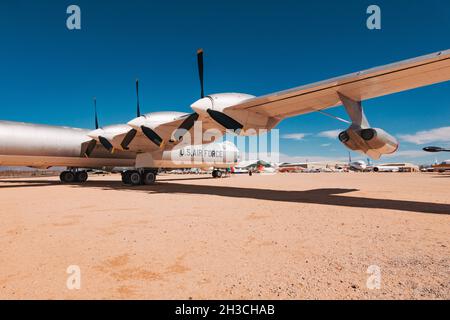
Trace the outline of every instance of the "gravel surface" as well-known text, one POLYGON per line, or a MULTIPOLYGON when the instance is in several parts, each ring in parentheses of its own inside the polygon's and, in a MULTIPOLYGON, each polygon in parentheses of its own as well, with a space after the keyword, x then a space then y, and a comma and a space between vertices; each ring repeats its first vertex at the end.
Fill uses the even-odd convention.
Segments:
POLYGON ((205 175, 161 175, 156 186, 124 187, 117 175, 93 177, 86 185, 61 185, 56 178, 41 178, 0 180, 0 298, 5 299, 127 299, 450 299, 450 175, 395 173, 324 173, 314 174, 245 175, 213 180, 205 175), (72 265, 79 266, 81 273, 81 289, 67 289, 67 268, 72 265), (367 286, 367 281, 378 275, 379 270, 379 289, 367 286))

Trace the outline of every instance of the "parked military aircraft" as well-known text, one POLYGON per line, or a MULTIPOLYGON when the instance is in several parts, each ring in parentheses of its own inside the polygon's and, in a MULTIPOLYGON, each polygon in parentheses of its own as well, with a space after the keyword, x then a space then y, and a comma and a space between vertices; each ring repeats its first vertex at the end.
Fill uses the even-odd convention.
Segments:
POLYGON ((158 167, 216 167, 212 174, 217 177, 219 168, 229 167, 237 162, 237 148, 229 143, 215 144, 216 139, 227 131, 231 131, 238 135, 257 135, 260 129, 271 130, 285 118, 313 112, 325 113, 325 109, 343 105, 352 122, 334 117, 350 124, 349 128, 339 134, 338 138, 348 149, 364 153, 375 160, 398 149, 398 141, 383 130, 370 126, 362 107, 362 101, 394 93, 450 80, 450 50, 440 52, 371 69, 259 97, 240 93, 204 94, 203 67, 203 50, 198 50, 197 57, 201 90, 200 99, 192 104, 193 113, 167 112, 157 112, 141 115, 137 81, 136 86, 138 99, 137 117, 126 124, 122 124, 99 127, 97 119, 95 130, 48 126, 4 121, 0 122, 0 166, 25 166, 38 167, 65 166, 69 168, 60 175, 63 182, 87 181, 87 173, 79 168, 124 167, 134 167, 133 171, 127 169, 122 176, 123 183, 134 184, 154 184, 158 167))

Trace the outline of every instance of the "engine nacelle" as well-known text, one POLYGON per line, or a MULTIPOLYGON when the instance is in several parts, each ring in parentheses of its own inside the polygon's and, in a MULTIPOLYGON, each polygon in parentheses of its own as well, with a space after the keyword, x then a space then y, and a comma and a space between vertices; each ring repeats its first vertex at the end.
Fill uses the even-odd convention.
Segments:
POLYGON ((255 96, 239 93, 221 93, 219 94, 211 94, 197 101, 191 105, 192 109, 201 115, 209 117, 222 126, 224 130, 231 130, 240 135, 257 135, 259 129, 270 130, 276 126, 280 121, 280 119, 262 114, 245 110, 231 110, 227 108, 249 100, 255 98, 255 96))
POLYGON ((394 153, 398 148, 399 145, 397 140, 392 136, 383 130, 378 128, 371 128, 363 129, 350 127, 345 131, 341 132, 338 137, 341 142, 348 148, 354 151, 362 152, 363 153, 374 159, 379 159, 381 155, 394 153))

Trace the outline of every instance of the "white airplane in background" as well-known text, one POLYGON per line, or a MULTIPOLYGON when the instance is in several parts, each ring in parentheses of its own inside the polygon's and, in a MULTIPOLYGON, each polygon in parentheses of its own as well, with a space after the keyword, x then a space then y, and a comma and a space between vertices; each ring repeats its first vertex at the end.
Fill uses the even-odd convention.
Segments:
POLYGON ((351 154, 349 151, 349 159, 348 166, 349 170, 356 171, 363 171, 367 169, 367 164, 363 160, 353 161, 352 162, 351 154))
POLYGON ((362 160, 357 160, 359 161, 350 162, 349 164, 349 168, 352 170, 359 171, 363 171, 367 169, 367 164, 362 160))
POLYGON ((337 118, 351 125, 337 137, 348 149, 360 152, 374 159, 379 159, 381 155, 395 152, 399 146, 397 140, 382 129, 371 127, 362 109, 362 101, 394 93, 450 80, 450 50, 440 52, 371 69, 259 97, 240 93, 224 93, 205 95, 203 81, 203 51, 199 50, 197 55, 201 89, 201 99, 192 104, 193 113, 167 112, 158 112, 141 115, 138 98, 137 117, 126 124, 111 125, 99 128, 97 120, 95 130, 48 126, 4 121, 0 122, 0 166, 25 166, 38 167, 65 166, 69 168, 60 175, 63 182, 86 182, 87 172, 79 168, 96 168, 118 166, 136 168, 124 172, 122 179, 125 184, 154 184, 158 168, 215 167, 213 175, 217 176, 218 169, 231 166, 237 162, 238 152, 235 146, 229 143, 212 143, 208 132, 213 129, 215 138, 229 130, 239 135, 256 135, 260 129, 271 130, 284 119, 313 112, 320 112, 326 114, 323 110, 341 105, 345 108, 352 122, 337 118), (194 134, 200 130, 200 136, 194 134))
POLYGON ((379 166, 374 166, 372 170, 375 172, 398 172, 400 171, 400 167, 399 166, 391 165, 377 165, 379 166))

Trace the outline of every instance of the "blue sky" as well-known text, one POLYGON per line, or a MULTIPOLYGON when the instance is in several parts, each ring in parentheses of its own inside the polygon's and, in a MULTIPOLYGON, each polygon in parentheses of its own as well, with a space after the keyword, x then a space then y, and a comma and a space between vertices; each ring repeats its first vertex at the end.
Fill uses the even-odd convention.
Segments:
MULTIPOLYGON (((101 125, 125 122, 134 117, 135 109, 134 78, 141 80, 141 102, 143 111, 171 110, 190 112, 190 104, 200 97, 195 54, 197 47, 205 49, 205 93, 238 92, 261 95, 396 61, 450 48, 450 4, 449 0, 341 1, 234 1, 74 1, 1 1, 0 6, 0 119, 89 128, 93 126, 92 95, 97 97, 101 125), (382 29, 374 31, 366 29, 366 9, 371 4, 380 5, 382 12, 382 29), (81 7, 81 30, 71 31, 66 28, 66 7, 75 3, 81 7)), ((412 160, 420 163, 444 160, 446 155, 425 155, 418 152, 425 144, 450 146, 450 82, 370 100, 364 103, 367 114, 372 124, 402 138, 399 155, 385 160, 412 160)), ((320 132, 345 128, 343 124, 319 114, 311 114, 282 121, 279 134, 306 134, 302 140, 281 139, 281 153, 294 158, 347 157, 347 151, 337 140, 320 136, 320 132)), ((336 115, 346 117, 341 107, 329 111, 336 115)))

